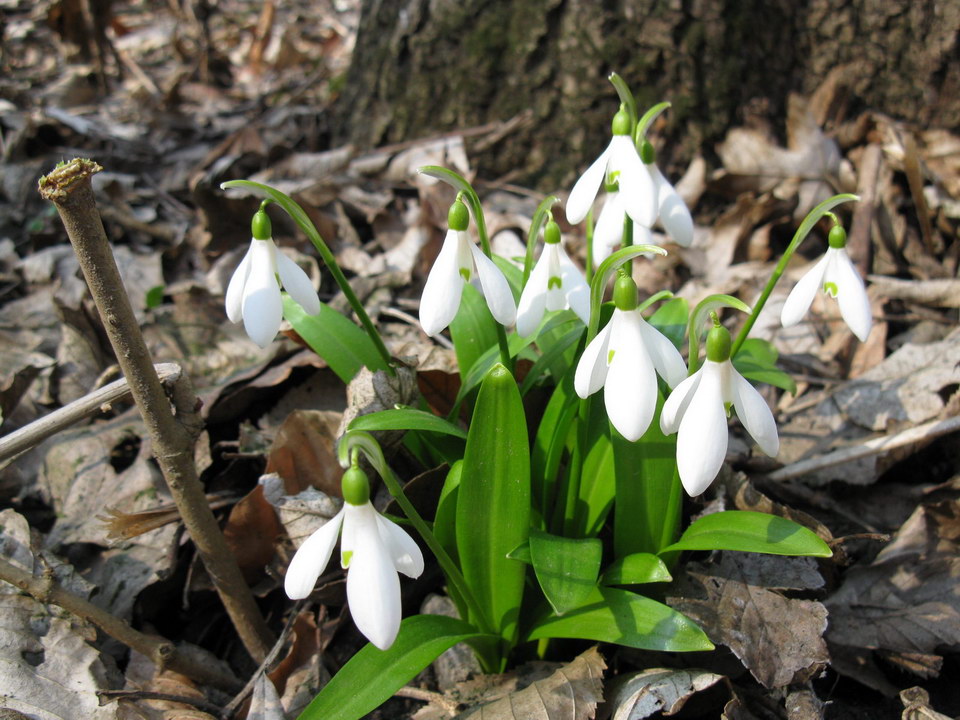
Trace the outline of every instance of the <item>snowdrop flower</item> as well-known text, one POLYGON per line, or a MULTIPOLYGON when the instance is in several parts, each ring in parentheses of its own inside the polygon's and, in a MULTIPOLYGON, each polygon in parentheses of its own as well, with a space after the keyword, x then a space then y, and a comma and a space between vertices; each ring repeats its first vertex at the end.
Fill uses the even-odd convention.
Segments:
POLYGON ((824 257, 800 279, 787 298, 782 309, 781 320, 783 326, 788 327, 797 324, 809 310, 818 288, 837 300, 842 318, 861 342, 865 342, 872 326, 871 308, 864 284, 845 250, 846 234, 843 228, 838 225, 831 229, 828 237, 829 247, 824 257))
POLYGON ((656 374, 660 375, 672 389, 686 374, 686 367, 678 351, 668 339, 644 320, 637 308, 637 286, 629 276, 622 274, 617 279, 614 291, 615 308, 611 321, 600 331, 583 352, 575 373, 574 384, 576 392, 583 399, 604 387, 605 405, 609 419, 618 432, 630 441, 637 441, 648 428, 655 412, 658 393, 656 374))
MULTIPOLYGON (((621 245, 623 237, 624 221, 626 214, 623 197, 618 184, 611 184, 606 186, 607 195, 599 215, 594 231, 592 249, 592 261, 596 267, 621 245)), ((650 228, 634 223, 632 244, 657 244, 652 235, 650 228)))
POLYGON ((399 572, 415 579, 424 569, 423 557, 415 541, 402 528, 377 513, 369 499, 369 482, 363 471, 357 466, 353 466, 344 473, 342 486, 345 502, 340 512, 309 537, 296 552, 286 573, 284 586, 287 595, 295 600, 307 597, 329 560, 337 540, 341 536, 341 566, 347 569, 347 600, 356 626, 369 641, 382 650, 389 648, 397 636, 401 619, 399 572))
POLYGON ((301 268, 278 250, 273 240, 270 220, 262 205, 252 220, 252 238, 250 247, 230 280, 225 297, 226 314, 231 322, 236 323, 242 319, 248 336, 262 348, 266 348, 278 332, 282 318, 281 285, 298 304, 310 315, 320 313, 320 301, 309 278, 301 268))
POLYGON ((693 240, 693 221, 689 210, 683 200, 673 186, 663 175, 655 163, 655 151, 650 141, 644 140, 640 152, 640 157, 652 180, 655 189, 657 209, 657 218, 669 236, 680 246, 689 247, 693 240))
POLYGON ((577 224, 586 217, 602 184, 615 181, 619 186, 619 200, 624 211, 635 223, 648 228, 653 225, 656 218, 655 190, 650 173, 645 170, 632 139, 629 117, 622 105, 612 121, 613 136, 607 147, 578 180, 571 191, 566 208, 566 218, 572 224, 577 224))
POLYGON ((499 269, 468 237, 466 231, 469 220, 469 214, 465 205, 458 198, 452 205, 448 214, 449 228, 440 252, 429 274, 421 297, 420 310, 420 323, 427 336, 436 336, 452 322, 458 311, 464 283, 477 279, 482 293, 493 316, 501 325, 508 326, 516 321, 516 304, 507 280, 499 269))
POLYGON ((571 308, 586 325, 589 321, 590 309, 590 290, 583 275, 570 259, 562 246, 559 226, 551 218, 546 225, 544 232, 544 248, 530 275, 521 295, 517 313, 517 333, 522 336, 529 336, 536 330, 546 310, 554 311, 571 308))
POLYGON ((757 390, 737 372, 730 360, 731 337, 728 331, 717 322, 708 334, 706 345, 706 360, 700 369, 677 386, 664 403, 660 418, 661 431, 667 435, 679 431, 677 443, 677 465, 682 484, 690 496, 700 495, 716 477, 724 461, 728 443, 727 411, 733 405, 742 424, 764 453, 772 457, 778 453, 779 443, 776 425, 771 411, 757 390))

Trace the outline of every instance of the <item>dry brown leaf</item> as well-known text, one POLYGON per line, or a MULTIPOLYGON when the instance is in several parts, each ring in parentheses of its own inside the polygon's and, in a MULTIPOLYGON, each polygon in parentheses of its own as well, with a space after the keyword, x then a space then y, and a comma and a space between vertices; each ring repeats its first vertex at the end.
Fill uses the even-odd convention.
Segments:
POLYGON ((546 678, 536 681, 529 686, 500 699, 460 714, 457 719, 490 720, 551 720, 562 717, 574 720, 586 720, 594 718, 597 706, 602 699, 602 678, 606 665, 597 648, 593 647, 546 678))
POLYGON ((247 715, 247 720, 286 720, 286 715, 277 690, 265 674, 260 673, 257 678, 254 687, 249 711, 247 715))
POLYGON ((724 680, 725 676, 703 670, 678 670, 662 668, 655 668, 617 679, 616 684, 609 697, 607 703, 611 709, 611 720, 642 720, 660 713, 669 716, 679 712, 690 697, 711 687, 724 680))
POLYGON ((262 486, 258 485, 232 508, 223 530, 224 537, 243 574, 244 578, 249 585, 256 585, 265 575, 265 569, 274 556, 277 539, 283 531, 274 509, 264 498, 262 486))
POLYGON ((773 591, 749 583, 743 565, 745 561, 740 553, 723 552, 719 564, 689 563, 678 587, 682 595, 668 599, 671 606, 697 621, 714 642, 728 646, 761 684, 768 688, 783 687, 815 677, 829 661, 826 644, 822 636, 827 626, 827 610, 820 602, 787 598, 773 591))
POLYGON ((285 494, 294 495, 308 488, 316 488, 329 495, 339 495, 340 479, 343 473, 336 456, 336 440, 342 416, 339 412, 315 410, 296 410, 288 416, 278 430, 267 458, 266 473, 275 472, 283 479, 285 494))

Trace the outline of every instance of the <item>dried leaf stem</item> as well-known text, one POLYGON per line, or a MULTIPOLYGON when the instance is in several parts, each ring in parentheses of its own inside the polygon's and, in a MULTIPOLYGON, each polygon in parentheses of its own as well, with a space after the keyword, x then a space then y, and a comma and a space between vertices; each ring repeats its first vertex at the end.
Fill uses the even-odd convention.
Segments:
MULTIPOLYGON (((75 159, 41 178, 39 185, 40 194, 56 206, 73 247, 121 369, 128 381, 133 398, 141 412, 163 475, 194 544, 247 651, 259 663, 265 658, 273 642, 272 636, 228 547, 207 502, 197 474, 193 455, 194 435, 175 413, 157 375, 125 290, 97 209, 90 178, 102 168, 91 160, 75 159)), ((174 394, 179 407, 194 411, 197 401, 183 376, 174 394)))
POLYGON ((123 621, 84 599, 65 590, 54 581, 52 575, 37 577, 0 557, 0 579, 21 589, 43 604, 54 604, 92 623, 108 635, 152 660, 160 668, 168 668, 203 683, 234 692, 240 684, 237 678, 228 673, 221 672, 214 664, 197 661, 181 651, 171 642, 158 636, 141 633, 123 621))

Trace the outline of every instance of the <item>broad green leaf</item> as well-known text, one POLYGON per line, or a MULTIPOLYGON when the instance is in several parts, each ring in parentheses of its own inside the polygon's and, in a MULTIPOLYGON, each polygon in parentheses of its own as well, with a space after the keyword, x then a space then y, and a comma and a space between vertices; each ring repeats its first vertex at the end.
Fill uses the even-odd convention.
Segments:
POLYGON ((555 389, 540 419, 531 454, 531 471, 534 500, 537 507, 542 508, 544 512, 548 511, 547 503, 551 501, 553 488, 569 433, 577 414, 578 399, 573 388, 573 373, 572 368, 561 380, 555 389))
POLYGON ((602 542, 596 538, 578 539, 561 537, 531 528, 529 540, 530 556, 537 579, 544 594, 557 615, 561 615, 583 604, 597 584, 602 552, 602 542))
POLYGON ((450 326, 450 332, 453 342, 462 381, 466 382, 467 374, 479 357, 491 348, 496 348, 498 341, 494 318, 490 312, 482 295, 471 284, 465 284, 461 298, 460 306, 456 316, 450 326))
POLYGON ((676 434, 664 436, 660 429, 658 418, 664 402, 664 395, 658 391, 657 406, 653 421, 642 437, 636 442, 630 442, 611 428, 616 485, 616 502, 614 508, 614 554, 618 557, 640 552, 656 553, 675 540, 682 507, 682 491, 676 464, 676 434))
POLYGON ((504 639, 507 649, 515 644, 518 634, 517 623, 523 592, 525 567, 523 563, 507 558, 507 554, 527 539, 530 525, 530 459, 524 411, 519 392, 511 373, 499 363, 489 373, 481 385, 469 430, 457 499, 456 520, 457 547, 463 574, 489 620, 504 639))
MULTIPOLYGON (((460 403, 480 384, 490 371, 493 366, 501 360, 498 344, 489 348, 477 358, 472 367, 468 370, 455 400, 455 407, 459 407, 460 403)), ((511 357, 516 357, 531 344, 532 338, 524 339, 514 333, 508 337, 508 349, 511 357)))
POLYGON ((366 333, 349 319, 322 303, 320 311, 317 315, 310 315, 286 293, 282 293, 284 316, 308 345, 321 357, 325 360, 338 377, 345 383, 349 382, 363 366, 376 370, 386 370, 385 366, 376 348, 366 333))
POLYGON ((700 651, 713 649, 713 645, 698 625, 684 615, 661 603, 619 588, 600 587, 594 589, 584 605, 561 616, 551 615, 537 623, 527 639, 534 640, 545 638, 574 638, 614 643, 634 648, 664 651, 700 651))
POLYGON ((725 511, 703 516, 689 526, 677 542, 663 549, 661 553, 683 550, 728 550, 797 556, 831 557, 832 553, 828 545, 811 530, 790 520, 770 514, 748 511, 725 511))
POLYGON ((657 582, 670 582, 672 577, 664 562, 656 555, 649 553, 635 553, 621 558, 612 563, 604 572, 601 579, 603 585, 624 585, 641 584, 657 582))
POLYGON ((466 432, 452 423, 427 412, 410 408, 398 408, 381 411, 359 416, 350 423, 350 429, 370 431, 391 430, 416 430, 436 432, 466 439, 466 432))
POLYGON ((648 319, 649 323, 663 334, 679 349, 683 347, 689 316, 689 304, 685 298, 674 298, 661 305, 648 319))
POLYGON ((457 643, 482 640, 489 637, 479 633, 470 625, 458 619, 436 615, 415 615, 402 620, 397 639, 387 651, 381 651, 369 643, 356 653, 325 686, 301 714, 298 720, 356 720, 372 711, 388 699, 442 653, 457 643))
POLYGON ((747 338, 733 360, 734 367, 745 377, 756 382, 766 383, 796 394, 796 383, 790 375, 776 367, 778 352, 772 344, 765 340, 758 338, 747 338))
POLYGON ((443 485, 434 518, 434 534, 438 541, 452 558, 457 559, 456 538, 455 526, 457 498, 463 466, 463 462, 459 461, 453 464, 450 468, 443 485))
POLYGON ((575 530, 588 537, 598 534, 606 520, 611 508, 615 506, 614 500, 617 493, 613 447, 607 430, 609 426, 604 406, 599 393, 589 402, 590 417, 587 422, 586 444, 587 450, 583 463, 580 486, 577 519, 575 530))

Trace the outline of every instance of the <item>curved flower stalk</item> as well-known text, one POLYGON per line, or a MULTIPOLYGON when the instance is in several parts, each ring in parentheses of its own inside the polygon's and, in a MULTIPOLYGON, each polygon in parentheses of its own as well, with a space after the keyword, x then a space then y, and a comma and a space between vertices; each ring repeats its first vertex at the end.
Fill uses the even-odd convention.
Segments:
POLYGON ((299 548, 291 561, 285 577, 284 587, 287 595, 294 600, 305 598, 311 592, 320 574, 327 565, 337 541, 341 537, 341 566, 347 570, 347 600, 356 626, 365 637, 378 648, 385 650, 393 644, 399 630, 401 615, 399 572, 415 579, 425 569, 422 553, 414 540, 401 528, 378 513, 369 500, 369 482, 363 471, 355 464, 344 473, 342 485, 345 502, 340 512, 309 537, 299 548))
POLYGON ((242 319, 248 336, 261 348, 266 348, 275 337, 281 324, 282 312, 281 285, 307 313, 312 315, 321 312, 319 298, 309 278, 299 266, 280 252, 272 239, 272 226, 262 204, 252 221, 252 238, 250 247, 231 278, 225 297, 226 314, 231 322, 236 323, 242 319))
POLYGON ((448 214, 449 228, 440 252, 429 274, 421 297, 420 310, 421 326, 428 336, 436 336, 452 322, 458 311, 464 283, 478 281, 479 287, 493 316, 501 325, 508 326, 515 322, 517 310, 513 295, 506 279, 497 266, 468 237, 466 231, 469 221, 469 212, 459 197, 452 205, 448 214))
POLYGON ((678 351, 668 339, 644 320, 640 313, 637 300, 637 286, 629 276, 622 274, 617 279, 614 291, 615 310, 610 322, 596 335, 583 352, 575 373, 574 386, 579 397, 585 398, 604 387, 604 403, 610 421, 620 434, 630 441, 638 440, 648 428, 655 412, 658 392, 656 374, 660 375, 672 389, 686 376, 686 367, 678 351))
POLYGON ((872 317, 870 304, 863 281, 856 270, 846 251, 846 233, 842 226, 836 224, 829 232, 829 247, 826 253, 800 280, 790 293, 782 308, 781 322, 784 327, 789 327, 798 323, 808 311, 819 289, 837 300, 842 318, 861 342, 865 342, 872 326, 872 317))
POLYGON ((566 218, 572 224, 577 224, 585 218, 591 207, 602 184, 618 183, 623 210, 634 222, 645 227, 651 227, 656 218, 655 192, 651 176, 644 168, 632 139, 629 115, 622 105, 612 121, 613 136, 607 147, 578 180, 571 191, 566 208, 566 218))
POLYGON ((775 457, 779 449, 778 433, 772 413, 759 392, 734 368, 730 359, 731 338, 729 332, 715 320, 715 326, 708 334, 706 360, 700 369, 677 386, 667 399, 661 411, 660 426, 665 436, 679 431, 677 443, 677 465, 682 484, 690 496, 699 495, 712 483, 723 464, 728 444, 727 412, 732 405, 744 427, 765 454, 775 457))
POLYGON ((525 337, 535 332, 546 310, 553 311, 571 308, 586 325, 590 315, 590 289, 582 273, 570 259, 562 246, 560 227, 551 219, 546 225, 544 232, 544 248, 530 275, 521 295, 516 318, 518 334, 525 337))

